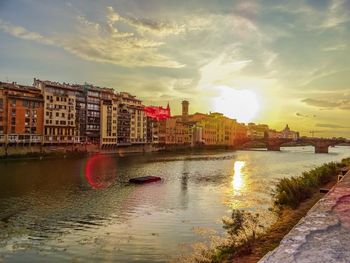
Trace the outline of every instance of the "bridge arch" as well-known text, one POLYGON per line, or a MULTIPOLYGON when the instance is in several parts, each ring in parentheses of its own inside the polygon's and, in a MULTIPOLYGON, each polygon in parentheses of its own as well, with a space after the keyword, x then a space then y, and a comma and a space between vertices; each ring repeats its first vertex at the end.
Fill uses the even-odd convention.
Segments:
POLYGON ((334 146, 336 145, 345 142, 342 140, 333 139, 315 138, 300 138, 296 140, 292 139, 284 138, 271 138, 267 139, 253 140, 244 144, 243 147, 248 148, 246 147, 250 145, 265 147, 269 151, 280 151, 280 148, 289 143, 293 142, 297 142, 313 146, 315 150, 315 153, 327 153, 329 152, 329 148, 330 146, 334 146))

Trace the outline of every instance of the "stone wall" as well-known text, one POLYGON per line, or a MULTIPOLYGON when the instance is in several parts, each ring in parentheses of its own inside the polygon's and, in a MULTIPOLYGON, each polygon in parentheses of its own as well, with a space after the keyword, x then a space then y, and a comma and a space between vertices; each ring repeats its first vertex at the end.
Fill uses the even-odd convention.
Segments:
POLYGON ((309 211, 307 215, 299 221, 299 222, 282 240, 277 248, 266 255, 258 262, 262 263, 293 263, 297 262, 304 263, 311 263, 332 262, 337 263, 346 262, 350 262, 350 170, 337 185, 309 211))

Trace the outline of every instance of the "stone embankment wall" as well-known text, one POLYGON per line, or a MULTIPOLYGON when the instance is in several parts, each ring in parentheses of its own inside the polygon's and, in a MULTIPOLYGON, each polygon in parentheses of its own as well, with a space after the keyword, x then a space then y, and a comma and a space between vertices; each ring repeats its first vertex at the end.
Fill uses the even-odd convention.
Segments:
POLYGON ((350 171, 348 171, 341 181, 336 184, 330 192, 315 205, 308 213, 283 239, 278 247, 263 257, 259 262, 262 263, 289 263, 293 262, 308 263, 334 262, 335 263, 350 262, 350 171))
POLYGON ((36 157, 53 155, 66 154, 87 154, 102 153, 107 154, 120 153, 118 154, 153 152, 162 150, 165 147, 160 147, 153 145, 141 145, 121 146, 116 148, 106 149, 100 149, 98 145, 91 144, 91 145, 50 146, 39 146, 41 145, 27 146, 20 145, 14 146, 8 146, 6 149, 5 146, 0 146, 0 158, 8 158, 15 157, 13 158, 28 157, 36 157))
POLYGON ((223 146, 217 145, 206 145, 196 146, 192 147, 191 145, 154 145, 150 144, 142 145, 135 145, 119 146, 115 148, 101 148, 96 144, 91 144, 87 145, 69 145, 43 146, 39 145, 25 146, 24 145, 8 146, 7 149, 3 146, 0 146, 0 159, 9 158, 14 157, 14 158, 42 156, 56 155, 63 154, 93 154, 97 153, 108 154, 114 154, 116 153, 121 155, 123 154, 142 153, 162 151, 172 152, 181 151, 189 151, 216 150, 232 150, 236 149, 233 147, 222 145, 223 146))

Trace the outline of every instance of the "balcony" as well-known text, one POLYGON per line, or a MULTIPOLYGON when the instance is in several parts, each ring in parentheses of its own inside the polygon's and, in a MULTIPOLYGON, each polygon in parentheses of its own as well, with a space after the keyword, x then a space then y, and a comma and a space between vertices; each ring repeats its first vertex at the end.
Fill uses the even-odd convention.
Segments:
POLYGON ((79 136, 62 136, 64 135, 58 136, 53 136, 48 135, 44 136, 44 144, 57 144, 55 143, 62 144, 67 144, 80 143, 80 139, 79 136))
POLYGON ((5 142, 12 144, 37 144, 42 142, 42 135, 23 134, 11 134, 9 135, 0 135, 0 142, 5 142), (3 137, 3 141, 1 139, 2 139, 1 136, 3 137), (6 141, 6 136, 7 136, 7 140, 6 141))

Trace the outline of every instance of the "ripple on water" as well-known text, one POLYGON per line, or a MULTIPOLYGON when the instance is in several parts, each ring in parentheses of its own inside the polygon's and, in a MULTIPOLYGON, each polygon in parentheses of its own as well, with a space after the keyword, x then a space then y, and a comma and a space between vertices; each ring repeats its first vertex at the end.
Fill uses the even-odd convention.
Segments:
POLYGON ((109 169, 103 169, 103 163, 98 164, 106 176, 97 176, 99 185, 106 188, 94 189, 88 184, 83 173, 86 160, 79 159, 47 160, 36 162, 0 163, 0 261, 13 262, 25 261, 36 262, 106 261, 125 262, 163 262, 175 257, 183 250, 188 251, 189 244, 204 239, 198 229, 222 233, 221 217, 230 214, 232 208, 245 209, 262 213, 262 220, 268 224, 272 219, 268 209, 271 203, 271 192, 273 185, 279 178, 292 176, 325 162, 337 160, 347 156, 350 151, 349 147, 331 149, 332 155, 313 155, 313 148, 306 148, 287 149, 280 153, 260 152, 244 152, 189 155, 158 154, 108 159, 108 166, 114 174, 109 174, 109 169), (126 184, 131 177, 154 175, 163 177, 163 182, 139 186, 126 184), (239 175, 234 173, 235 161, 245 164, 239 175), (233 184, 234 176, 239 176, 239 184, 233 184), (102 181, 108 179, 108 184, 102 181))

